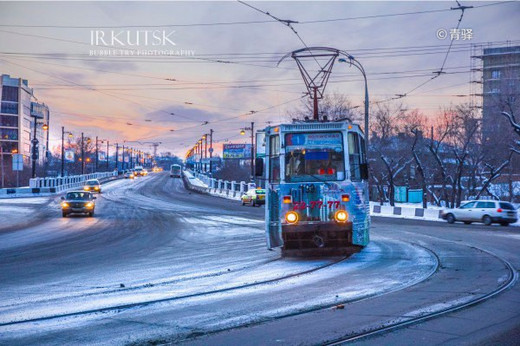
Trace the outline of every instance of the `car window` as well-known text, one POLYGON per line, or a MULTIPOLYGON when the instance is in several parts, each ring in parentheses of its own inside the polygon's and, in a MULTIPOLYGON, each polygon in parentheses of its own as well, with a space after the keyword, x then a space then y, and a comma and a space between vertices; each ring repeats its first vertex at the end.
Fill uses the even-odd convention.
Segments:
POLYGON ((476 206, 476 208, 485 208, 486 206, 486 202, 478 202, 476 206))
POLYGON ((495 204, 495 202, 486 202, 486 204, 485 208, 490 208, 492 209, 496 207, 495 204))
POLYGON ((467 203, 461 206, 460 208, 462 209, 466 209, 473 208, 476 202, 471 202, 467 203))
POLYGON ((513 210, 515 209, 513 205, 510 203, 504 202, 500 202, 499 204, 500 208, 507 210, 513 210))
POLYGON ((69 192, 71 193, 67 193, 66 198, 68 200, 89 200, 91 199, 91 195, 90 193, 82 192, 69 192))
POLYGON ((489 208, 495 208, 495 206, 494 202, 478 202, 476 206, 476 208, 489 208))

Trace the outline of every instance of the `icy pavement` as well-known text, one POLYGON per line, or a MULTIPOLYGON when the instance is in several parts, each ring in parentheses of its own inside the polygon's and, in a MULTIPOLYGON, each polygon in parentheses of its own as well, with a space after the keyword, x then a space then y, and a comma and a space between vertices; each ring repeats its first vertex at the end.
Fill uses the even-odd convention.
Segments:
MULTIPOLYGON (((51 289, 46 299, 22 302, 4 301, 0 309, 1 318, 0 323, 111 307, 115 309, 102 312, 11 326, 0 327, 0 334, 16 337, 44 335, 50 331, 67 333, 82 327, 82 321, 90 326, 112 324, 118 329, 125 328, 130 320, 138 324, 129 334, 117 333, 110 327, 111 343, 126 343, 130 339, 141 341, 145 338, 160 338, 163 332, 182 340, 195 330, 206 332, 234 327, 334 305, 342 302, 361 299, 385 292, 397 290, 422 280, 429 276, 436 268, 436 259, 422 248, 396 241, 380 238, 375 240, 365 250, 349 259, 334 264, 333 260, 305 260, 283 259, 219 275, 188 279, 181 279, 168 283, 103 292, 81 296, 53 298, 51 289), (148 328, 155 323, 169 328, 148 328), (144 303, 139 306, 117 307, 137 303, 144 303)), ((102 327, 102 331, 81 336, 88 343, 98 343, 108 330, 102 327)))

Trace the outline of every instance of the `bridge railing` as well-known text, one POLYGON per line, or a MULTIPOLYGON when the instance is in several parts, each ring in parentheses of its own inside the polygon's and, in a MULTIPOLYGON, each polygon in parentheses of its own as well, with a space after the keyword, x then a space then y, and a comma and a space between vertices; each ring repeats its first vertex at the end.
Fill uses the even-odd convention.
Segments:
MULTIPOLYGON (((235 181, 229 181, 210 177, 205 174, 189 170, 184 173, 189 177, 193 177, 197 179, 204 184, 206 188, 204 192, 211 194, 236 200, 240 200, 241 196, 247 192, 248 190, 256 188, 255 183, 249 183, 242 181, 239 182, 235 181)), ((188 177, 187 182, 191 181, 188 177)), ((197 189, 199 188, 197 185, 197 189)))
POLYGON ((115 172, 100 172, 62 177, 31 178, 29 181, 29 187, 9 188, 0 189, 0 198, 26 196, 28 197, 33 196, 50 195, 62 192, 63 191, 82 187, 86 181, 92 179, 107 180, 118 176, 118 172, 114 171, 115 172))

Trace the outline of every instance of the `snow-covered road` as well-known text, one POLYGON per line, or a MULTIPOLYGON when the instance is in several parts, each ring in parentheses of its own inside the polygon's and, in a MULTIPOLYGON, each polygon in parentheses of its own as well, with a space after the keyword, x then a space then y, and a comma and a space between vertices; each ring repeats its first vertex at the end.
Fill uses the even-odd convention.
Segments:
MULTIPOLYGON (((31 225, 15 231, 0 232, 0 289, 2 296, 0 303, 0 344, 54 343, 123 344, 134 342, 177 342, 233 328, 260 324, 352 302, 361 302, 405 291, 407 287, 417 287, 439 274, 439 263, 455 270, 461 258, 473 260, 476 270, 487 270, 495 283, 503 274, 497 261, 475 257, 475 250, 461 250, 461 246, 447 249, 440 243, 402 235, 409 227, 386 227, 376 220, 371 243, 366 249, 346 260, 341 258, 307 259, 284 259, 277 253, 265 250, 263 208, 242 207, 237 202, 189 192, 184 189, 181 179, 171 179, 164 173, 133 180, 119 180, 107 184, 98 200, 95 218, 77 217, 61 218, 57 198, 39 201, 47 209, 38 225, 31 225)), ((478 281, 466 277, 461 288, 468 292, 478 281)), ((493 286, 484 279, 480 289, 485 290, 493 286)), ((411 302, 415 310, 421 308, 420 302, 411 302)), ((20 208, 34 208, 20 204, 20 208)))

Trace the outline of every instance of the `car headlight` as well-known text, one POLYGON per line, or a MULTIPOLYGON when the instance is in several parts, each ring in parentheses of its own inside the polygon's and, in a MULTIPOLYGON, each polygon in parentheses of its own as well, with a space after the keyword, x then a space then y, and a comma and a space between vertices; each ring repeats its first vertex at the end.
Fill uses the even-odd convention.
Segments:
POLYGON ((342 223, 346 222, 348 219, 348 213, 344 210, 339 210, 335 213, 334 217, 337 222, 342 223))
POLYGON ((69 206, 70 205, 66 202, 62 202, 61 205, 62 208, 68 208, 69 206))
POLYGON ((88 191, 89 189, 88 185, 87 187, 86 185, 84 188, 85 191, 88 191))
POLYGON ((86 203, 85 207, 89 208, 93 208, 94 207, 94 203, 93 202, 90 202, 86 203))
POLYGON ((99 190, 99 187, 96 187, 93 189, 98 190, 99 190))
POLYGON ((288 224, 294 224, 298 222, 299 218, 299 214, 293 211, 290 211, 286 213, 285 218, 288 224))

